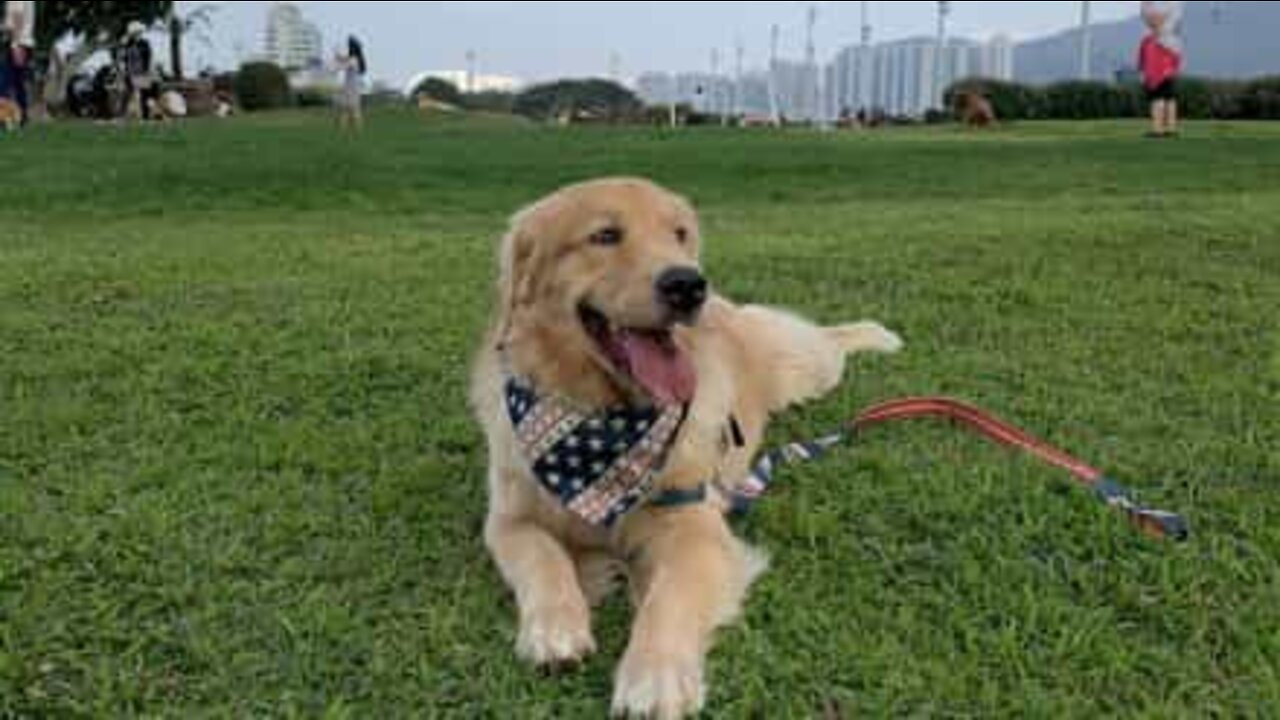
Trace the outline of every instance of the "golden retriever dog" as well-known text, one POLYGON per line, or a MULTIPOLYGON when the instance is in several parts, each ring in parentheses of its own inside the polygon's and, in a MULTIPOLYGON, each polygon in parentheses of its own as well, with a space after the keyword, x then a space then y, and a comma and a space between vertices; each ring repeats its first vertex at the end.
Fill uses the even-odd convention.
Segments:
POLYGON ((699 221, 689 202, 645 180, 606 179, 566 188, 516 214, 501 245, 498 303, 492 328, 477 358, 471 402, 488 440, 490 504, 484 540, 519 606, 517 654, 537 666, 561 667, 577 663, 596 650, 590 611, 621 580, 627 580, 636 611, 629 646, 616 673, 613 711, 616 716, 678 718, 698 712, 705 702, 704 661, 716 629, 736 618, 750 585, 765 568, 764 557, 735 537, 726 518, 726 493, 746 478, 771 414, 836 389, 851 352, 897 352, 902 341, 875 322, 823 328, 779 310, 736 305, 712 291, 701 270, 699 221), (679 428, 673 435, 646 435, 637 452, 657 462, 639 467, 620 505, 605 507, 568 501, 580 487, 559 491, 561 480, 547 466, 579 459, 539 455, 556 442, 578 448, 576 433, 545 439, 558 426, 520 419, 518 413, 553 396, 550 413, 584 418, 582 427, 601 428, 633 411, 647 418, 636 426, 679 428), (592 416, 612 409, 624 415, 592 416))
POLYGON ((978 92, 967 91, 959 94, 956 99, 957 112, 962 122, 969 128, 989 128, 998 125, 998 119, 993 105, 987 98, 978 92))
POLYGON ((21 111, 18 105, 8 98, 0 97, 0 129, 11 132, 17 129, 21 123, 21 111))

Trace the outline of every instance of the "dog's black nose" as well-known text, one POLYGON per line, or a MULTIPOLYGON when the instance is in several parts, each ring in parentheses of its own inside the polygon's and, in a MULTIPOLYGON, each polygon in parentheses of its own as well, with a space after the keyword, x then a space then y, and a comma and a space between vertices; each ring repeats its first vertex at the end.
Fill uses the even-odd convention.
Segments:
POLYGON ((708 282, 696 268, 680 267, 667 270, 656 280, 656 288, 660 300, 673 310, 682 314, 691 315, 697 312, 705 305, 708 295, 708 282))

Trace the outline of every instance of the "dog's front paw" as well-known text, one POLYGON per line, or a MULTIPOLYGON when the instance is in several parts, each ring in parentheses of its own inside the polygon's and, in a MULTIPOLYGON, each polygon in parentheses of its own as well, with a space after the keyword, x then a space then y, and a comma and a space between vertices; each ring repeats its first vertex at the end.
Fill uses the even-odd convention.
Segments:
POLYGON ((576 607, 566 604, 529 612, 522 622, 517 644, 517 651, 520 657, 540 667, 557 667, 577 664, 597 650, 590 626, 590 614, 585 606, 576 607))
POLYGON ((700 713, 705 701, 705 691, 701 658, 696 655, 684 657, 633 651, 627 654, 618 673, 612 707, 613 715, 620 718, 640 718, 660 720, 677 720, 700 713))
POLYGON ((895 354, 901 351, 905 346, 903 339, 897 334, 889 330, 880 324, 873 322, 865 322, 836 328, 832 332, 845 351, 850 354, 865 352, 895 354))
POLYGON ((866 347, 867 351, 889 354, 896 354, 904 349, 905 343, 898 334, 877 323, 867 323, 860 327, 866 339, 866 347))

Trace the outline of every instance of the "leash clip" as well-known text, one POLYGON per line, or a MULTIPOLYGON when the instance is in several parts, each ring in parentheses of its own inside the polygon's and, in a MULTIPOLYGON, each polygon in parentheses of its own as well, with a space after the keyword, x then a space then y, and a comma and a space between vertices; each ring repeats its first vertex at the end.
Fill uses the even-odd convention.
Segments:
POLYGON ((1129 490, 1110 478, 1102 477, 1096 482, 1095 493, 1100 500, 1109 506, 1122 512, 1136 528, 1148 536, 1158 540, 1170 540, 1180 543, 1189 541, 1191 534, 1190 525, 1182 516, 1166 511, 1148 508, 1138 504, 1129 490))

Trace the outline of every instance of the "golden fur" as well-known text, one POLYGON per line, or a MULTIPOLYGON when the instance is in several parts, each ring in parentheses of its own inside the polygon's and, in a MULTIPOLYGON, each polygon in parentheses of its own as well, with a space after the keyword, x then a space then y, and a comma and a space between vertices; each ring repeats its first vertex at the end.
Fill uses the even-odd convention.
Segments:
POLYGON ((998 119, 993 105, 986 97, 976 92, 969 91, 960 93, 957 97, 957 107, 960 118, 965 125, 971 128, 989 128, 998 125, 998 119))
MULTIPOLYGON (((637 391, 606 362, 578 319, 577 307, 586 297, 614 322, 644 328, 663 322, 654 291, 656 275, 673 266, 698 267, 701 241, 696 213, 686 201, 644 180, 609 179, 566 188, 517 214, 502 244, 498 307, 491 332, 479 354, 473 378, 472 404, 488 438, 490 509, 484 537, 497 566, 515 594, 519 610, 518 654, 539 666, 575 663, 595 650, 590 610, 621 578, 627 579, 637 611, 629 647, 616 675, 614 714, 638 717, 679 718, 700 710, 704 699, 703 665, 715 628, 735 619, 750 585, 765 567, 764 557, 733 536, 719 501, 677 509, 641 508, 610 533, 586 525, 567 514, 538 487, 521 456, 502 402, 503 372, 499 346, 513 372, 532 378, 539 387, 596 407, 626 401, 637 391), (612 248, 593 245, 587 239, 607 224, 623 229, 626 240, 612 248)), ((823 329, 786 313, 759 307, 741 307, 713 294, 696 325, 674 329, 677 344, 693 359, 699 380, 697 396, 659 484, 661 489, 694 488, 708 480, 744 478, 761 441, 770 414, 829 392, 840 383, 848 354, 861 351, 896 352, 902 344, 895 335, 874 322, 823 329), (726 450, 722 439, 729 416, 741 422, 747 447, 726 450)))
POLYGON ((19 127, 21 120, 21 110, 17 104, 7 98, 0 97, 0 128, 9 131, 15 130, 19 127))

